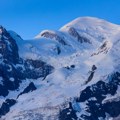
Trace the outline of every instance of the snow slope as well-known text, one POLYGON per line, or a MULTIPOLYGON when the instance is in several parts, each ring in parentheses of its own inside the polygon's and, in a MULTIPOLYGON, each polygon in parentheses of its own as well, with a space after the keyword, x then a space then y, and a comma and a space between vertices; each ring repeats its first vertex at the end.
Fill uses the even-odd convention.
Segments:
MULTIPOLYGON (((120 50, 119 46, 120 42, 120 26, 113 24, 101 19, 90 17, 80 17, 67 24, 61 28, 57 31, 47 30, 43 31, 33 39, 29 40, 24 40, 15 33, 9 30, 9 34, 15 39, 19 49, 19 56, 25 60, 29 59, 36 60, 41 60, 54 67, 54 69, 51 74, 47 75, 44 79, 44 81, 42 77, 35 79, 27 79, 23 80, 18 89, 14 91, 10 91, 7 97, 1 97, 0 104, 7 98, 14 99, 18 102, 13 106, 11 107, 9 112, 4 116, 2 116, 1 120, 57 120, 59 115, 59 111, 68 106, 68 102, 72 102, 74 106, 74 99, 80 95, 80 92, 89 86, 95 84, 102 79, 104 81, 106 81, 107 77, 116 71, 119 72, 119 60, 120 56, 119 54, 120 50), (37 89, 31 92, 21 95, 17 99, 17 95, 32 81, 37 89), (96 67, 96 69, 93 68, 96 67), (93 74, 93 76, 90 75, 93 74)), ((85 105, 80 104, 77 108, 81 107, 81 109, 85 109, 85 105)), ((110 100, 112 96, 108 96, 110 100)), ((81 114, 76 114, 79 116, 81 114)))

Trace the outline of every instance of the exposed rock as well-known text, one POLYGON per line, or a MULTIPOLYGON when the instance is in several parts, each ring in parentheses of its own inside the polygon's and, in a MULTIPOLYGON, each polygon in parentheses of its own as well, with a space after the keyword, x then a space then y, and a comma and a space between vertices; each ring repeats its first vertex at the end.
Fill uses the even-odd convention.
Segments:
POLYGON ((79 35, 79 33, 74 29, 76 28, 70 27, 68 33, 69 31, 69 34, 76 38, 80 43, 85 43, 83 42, 88 43, 92 44, 91 43, 90 40, 89 40, 83 36, 79 35))
POLYGON ((0 95, 5 97, 6 96, 8 95, 10 89, 11 90, 16 90, 19 86, 21 82, 27 78, 30 79, 36 79, 41 77, 45 77, 49 74, 50 74, 53 69, 53 67, 40 60, 34 60, 30 59, 24 60, 23 59, 19 57, 18 51, 18 47, 15 40, 11 37, 9 33, 1 26, 0 29, 1 33, 0 31, 0 53, 2 57, 0 59, 3 62, 0 62, 0 76, 2 79, 2 84, 0 84, 0 95), (13 78, 13 81, 11 81, 11 78, 13 78))
POLYGON ((60 37, 60 36, 53 32, 49 31, 46 31, 42 33, 41 36, 46 38, 53 39, 57 41, 63 45, 67 45, 67 43, 63 40, 65 39, 60 37))
POLYGON ((24 91, 20 93, 17 98, 21 95, 26 93, 31 92, 37 89, 32 81, 29 85, 30 86, 28 86, 23 90, 24 91))
POLYGON ((60 111, 59 116, 59 120, 77 120, 77 117, 75 112, 72 107, 72 105, 73 104, 69 103, 69 107, 60 111))
POLYGON ((16 102, 16 100, 12 99, 6 99, 6 101, 4 102, 0 108, 0 119, 1 117, 2 116, 9 112, 11 106, 13 106, 16 102))

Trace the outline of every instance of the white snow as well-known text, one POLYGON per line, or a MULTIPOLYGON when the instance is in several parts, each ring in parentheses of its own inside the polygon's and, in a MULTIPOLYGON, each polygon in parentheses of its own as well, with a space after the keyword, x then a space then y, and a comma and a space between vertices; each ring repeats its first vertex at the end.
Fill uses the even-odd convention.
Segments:
POLYGON ((13 81, 14 81, 14 78, 12 77, 8 80, 13 81))
POLYGON ((2 83, 3 78, 1 76, 0 79, 0 84, 3 85, 3 81, 2 83))

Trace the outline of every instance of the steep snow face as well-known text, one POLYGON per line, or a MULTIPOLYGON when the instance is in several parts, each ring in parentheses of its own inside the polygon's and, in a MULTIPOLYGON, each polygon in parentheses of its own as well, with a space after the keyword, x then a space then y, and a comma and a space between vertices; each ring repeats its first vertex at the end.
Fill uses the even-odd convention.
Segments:
MULTIPOLYGON (((8 95, 4 97, 0 97, 0 110, 5 114, 0 114, 2 120, 34 120, 38 119, 43 120, 70 120, 79 118, 83 120, 87 120, 91 119, 94 115, 94 111, 91 106, 94 105, 98 114, 97 115, 95 120, 105 118, 103 119, 109 120, 106 118, 115 117, 112 113, 108 111, 108 105, 115 104, 119 105, 119 99, 117 103, 108 102, 104 103, 103 102, 108 99, 112 99, 114 97, 119 96, 119 89, 120 91, 119 82, 120 70, 119 66, 120 60, 119 50, 120 40, 120 26, 108 22, 97 18, 87 17, 78 18, 64 26, 60 30, 56 31, 47 30, 43 31, 33 39, 29 40, 23 40, 20 36, 15 33, 11 31, 8 32, 11 37, 15 40, 18 46, 18 51, 19 57, 21 62, 13 67, 16 68, 20 68, 19 72, 23 71, 21 74, 25 76, 20 79, 21 81, 17 89, 9 91, 8 95), (100 104, 102 109, 104 109, 103 114, 99 114, 99 107, 94 104, 95 103, 100 104), (9 103, 15 100, 14 105, 9 103), (90 110, 86 111, 86 107, 90 108, 90 110), (104 111, 105 112, 110 115, 105 115, 104 111), (85 119, 84 115, 88 116, 85 119), (101 101, 98 101, 100 97, 101 101), (7 110, 4 109, 6 106, 7 110), (112 73, 116 72, 116 74, 112 73), (93 104, 90 102, 94 102, 93 104), (82 102, 83 97, 84 99, 82 102)), ((3 84, 2 74, 0 73, 0 85, 4 85, 3 84)), ((11 75, 10 80, 12 82, 16 81, 11 75)), ((2 56, 0 56, 0 64, 3 61, 2 56)), ((7 40, 4 35, 2 40, 7 40)), ((0 72, 3 71, 0 65, 0 72)), ((120 113, 115 114, 116 118, 120 113)))

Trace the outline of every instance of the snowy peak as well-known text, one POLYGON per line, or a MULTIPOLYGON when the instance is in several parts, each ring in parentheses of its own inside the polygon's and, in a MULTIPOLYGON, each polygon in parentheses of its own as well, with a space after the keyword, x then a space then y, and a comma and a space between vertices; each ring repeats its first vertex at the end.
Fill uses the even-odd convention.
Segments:
POLYGON ((41 32, 36 36, 34 37, 37 39, 41 38, 42 37, 46 37, 47 38, 51 37, 51 38, 53 37, 48 35, 52 34, 56 34, 55 31, 49 30, 44 30, 41 32))
POLYGON ((3 32, 3 28, 4 27, 0 26, 0 34, 4 33, 3 32))
POLYGON ((5 28, 4 27, 0 25, 0 34, 5 34, 7 32, 5 28))
POLYGON ((81 17, 77 18, 74 20, 70 22, 61 28, 61 30, 66 27, 69 26, 74 26, 76 28, 81 29, 79 28, 84 29, 91 27, 92 29, 92 27, 95 28, 99 28, 100 26, 104 28, 104 29, 108 29, 109 28, 111 30, 117 28, 119 28, 120 26, 109 22, 102 19, 97 18, 93 17, 81 17))
POLYGON ((103 44, 104 41, 110 41, 114 39, 112 38, 120 33, 120 26, 118 25, 113 24, 104 20, 92 17, 80 17, 70 22, 61 28, 57 31, 49 30, 45 30, 41 32, 34 38, 37 39, 44 39, 42 38, 49 40, 55 41, 63 45, 68 45, 73 46, 71 47, 75 49, 77 48, 84 49, 93 47, 99 47, 100 44, 103 44))
POLYGON ((19 58, 18 51, 18 47, 15 41, 4 27, 0 26, 0 53, 3 59, 4 58, 5 59, 6 57, 6 61, 7 59, 10 63, 11 62, 17 63, 19 58))
POLYGON ((113 24, 104 20, 92 17, 80 17, 67 24, 60 29, 60 31, 63 31, 69 33, 70 28, 72 28, 76 29, 76 31, 80 34, 84 36, 88 36, 96 39, 100 42, 101 42, 105 39, 109 38, 117 34, 120 30, 120 26, 118 25, 113 24))

